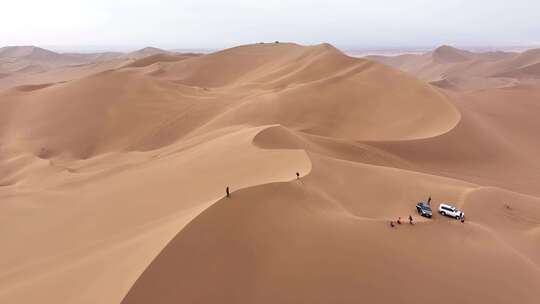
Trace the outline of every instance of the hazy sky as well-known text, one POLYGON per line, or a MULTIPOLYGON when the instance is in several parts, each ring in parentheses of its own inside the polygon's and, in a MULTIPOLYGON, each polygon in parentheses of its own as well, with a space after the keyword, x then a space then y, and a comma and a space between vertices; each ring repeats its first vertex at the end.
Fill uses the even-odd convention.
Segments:
POLYGON ((259 0, 77 0, 2 0, 0 8, 0 45, 81 46, 96 46, 122 48, 132 48, 150 45, 166 48, 218 48, 261 41, 293 41, 304 44, 327 42, 343 48, 359 48, 411 46, 432 46, 445 43, 459 46, 540 45, 540 0, 374 0, 369 1, 339 0, 326 1, 318 0, 293 0, 289 1, 259 0))

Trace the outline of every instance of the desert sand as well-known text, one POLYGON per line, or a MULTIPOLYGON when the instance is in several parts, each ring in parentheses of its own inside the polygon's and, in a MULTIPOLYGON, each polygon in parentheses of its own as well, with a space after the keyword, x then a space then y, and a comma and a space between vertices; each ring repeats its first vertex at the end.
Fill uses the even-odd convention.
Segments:
POLYGON ((241 46, 208 54, 182 54, 149 47, 129 54, 61 54, 31 46, 0 48, 0 241, 0 303, 484 303, 537 303, 540 279, 540 171, 537 114, 540 110, 540 51, 475 53, 445 46, 421 55, 350 57, 328 44, 305 46, 289 43, 268 43, 241 46), (466 212, 465 223, 436 214, 429 220, 416 215, 415 204, 431 195, 434 207, 446 201, 466 212), (416 223, 390 228, 389 221, 413 216, 416 223), (231 188, 231 197, 225 197, 225 187, 231 188))

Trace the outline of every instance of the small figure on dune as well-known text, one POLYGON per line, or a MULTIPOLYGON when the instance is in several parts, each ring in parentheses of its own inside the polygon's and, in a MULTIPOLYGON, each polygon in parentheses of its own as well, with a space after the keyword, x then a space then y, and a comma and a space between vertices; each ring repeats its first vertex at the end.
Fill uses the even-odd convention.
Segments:
POLYGON ((296 175, 297 179, 300 179, 300 175, 299 172, 296 172, 296 175))
POLYGON ((432 199, 430 195, 427 202, 428 206, 429 206, 432 199))
POLYGON ((412 226, 414 224, 413 221, 413 219, 411 215, 409 215, 409 222, 412 226))
POLYGON ((399 217, 397 221, 398 224, 401 224, 401 217, 399 217))
POLYGON ((226 197, 230 197, 230 191, 228 185, 226 188, 226 197))
POLYGON ((390 221, 390 227, 393 228, 395 227, 395 225, 393 221, 390 221))

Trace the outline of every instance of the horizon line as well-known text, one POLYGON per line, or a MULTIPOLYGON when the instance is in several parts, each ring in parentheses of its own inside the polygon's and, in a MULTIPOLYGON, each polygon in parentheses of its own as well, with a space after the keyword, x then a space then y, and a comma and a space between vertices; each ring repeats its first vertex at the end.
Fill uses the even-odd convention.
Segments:
MULTIPOLYGON (((1 45, 0 48, 11 47, 36 47, 59 53, 97 53, 112 52, 127 53, 140 50, 146 48, 156 48, 168 51, 199 51, 204 53, 217 51, 244 45, 248 45, 262 43, 274 43, 275 41, 269 42, 257 42, 218 47, 184 47, 169 45, 169 46, 161 44, 135 45, 76 45, 65 44, 61 45, 35 44, 15 44, 1 45)), ((540 48, 540 44, 530 43, 532 44, 502 44, 498 45, 484 44, 455 44, 447 43, 428 45, 405 45, 401 46, 397 45, 363 46, 353 46, 343 47, 330 44, 345 52, 374 52, 411 51, 420 52, 433 50, 443 46, 450 46, 459 49, 471 51, 524 51, 531 49, 540 48)), ((296 43, 302 45, 317 45, 323 43, 310 44, 296 43)), ((295 43, 297 42, 279 41, 282 43, 295 43)))

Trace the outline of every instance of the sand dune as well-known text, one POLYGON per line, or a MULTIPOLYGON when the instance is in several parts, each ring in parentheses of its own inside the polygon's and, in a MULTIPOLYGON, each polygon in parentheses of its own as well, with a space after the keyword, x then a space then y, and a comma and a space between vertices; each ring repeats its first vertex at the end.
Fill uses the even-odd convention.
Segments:
MULTIPOLYGON (((156 78, 136 70, 110 70, 79 79, 50 86, 41 85, 32 95, 7 92, 2 103, 3 112, 14 120, 13 124, 2 132, 5 145, 9 146, 11 141, 27 145, 26 149, 35 152, 45 149, 56 155, 63 153, 76 158, 86 158, 102 153, 120 150, 145 150, 163 147, 196 130, 199 134, 234 125, 247 124, 263 125, 279 123, 311 133, 355 139, 406 139, 427 137, 443 133, 451 129, 459 119, 459 114, 444 96, 425 84, 411 77, 361 59, 349 58, 330 46, 303 47, 296 45, 254 45, 203 56, 170 62, 168 58, 146 58, 151 60, 164 59, 166 73, 156 78), (196 65, 190 78, 170 80, 172 71, 180 65, 186 70, 196 65), (214 62, 239 62, 236 73, 224 68, 214 62), (251 60, 242 54, 251 50, 255 54, 267 54, 263 61, 255 55, 251 60), (204 69, 228 72, 210 74, 203 84, 204 69), (225 86, 206 91, 198 86, 209 87, 218 85, 225 86)), ((135 62, 135 67, 154 68, 135 62)))
POLYGON ((62 66, 70 66, 110 60, 115 58, 117 54, 113 53, 87 54, 71 54, 67 53, 63 54, 51 51, 41 48, 33 46, 13 46, 0 48, 0 72, 7 73, 22 73, 26 74, 34 72, 42 72, 62 66))
POLYGON ((69 55, 64 55, 41 48, 33 46, 16 46, 12 47, 6 47, 0 48, 0 57, 4 60, 9 60, 13 61, 24 60, 34 62, 48 63, 46 64, 61 62, 68 63, 71 61, 76 62, 75 58, 74 58, 69 55))
POLYGON ((399 139, 425 137, 443 133, 453 127, 459 119, 459 115, 442 95, 415 79, 371 62, 346 56, 332 46, 324 45, 309 47, 281 43, 244 46, 179 62, 165 69, 165 73, 160 76, 186 85, 208 88, 225 88, 233 92, 241 92, 242 103, 211 121, 210 127, 215 128, 230 124, 251 123, 266 124, 277 123, 304 130, 310 133, 358 139, 399 139), (431 119, 430 113, 438 113, 438 119, 431 119), (247 89, 250 94, 242 93, 247 89), (330 115, 319 115, 324 112, 330 115))
MULTIPOLYGON (((301 300, 316 303, 340 302, 353 303, 367 299, 379 302, 426 303, 433 301, 440 303, 452 303, 466 298, 470 302, 506 303, 517 300, 523 303, 535 303, 535 288, 540 282, 538 269, 495 238, 486 228, 475 224, 464 226, 449 220, 420 223, 413 227, 405 226, 396 231, 386 228, 385 221, 368 219, 356 215, 338 204, 343 198, 330 196, 324 192, 320 193, 320 185, 311 176, 300 184, 273 184, 249 189, 236 194, 233 199, 220 201, 194 220, 166 247, 135 284, 123 303, 175 303, 179 298, 188 302, 265 303, 296 303, 301 300), (449 283, 460 293, 441 297, 449 283), (410 292, 418 287, 419 283, 423 288, 421 293, 410 292), (493 288, 506 291, 493 296, 493 288), (436 235, 445 235, 444 243, 436 235), (440 263, 450 259, 453 263, 440 263), (494 277, 493 273, 504 274, 494 277)), ((401 214, 409 212, 404 199, 401 214)), ((388 215, 388 207, 380 201, 371 204, 379 203, 388 215)), ((360 188, 358 183, 342 189, 360 188)), ((336 185, 324 183, 326 189, 336 185)))
POLYGON ((99 52, 95 53, 67 53, 65 54, 73 57, 80 58, 86 62, 90 62, 95 63, 107 61, 116 59, 124 55, 123 53, 119 52, 99 52))
POLYGON ((451 63, 467 61, 473 58, 475 55, 470 52, 466 51, 457 49, 447 45, 443 45, 432 52, 432 58, 435 63, 451 63))
POLYGON ((190 58, 198 55, 194 54, 182 54, 174 55, 161 53, 157 53, 159 54, 150 55, 137 60, 128 64, 124 67, 145 67, 156 63, 163 62, 172 62, 179 61, 190 58))
POLYGON ((243 45, 207 55, 179 54, 148 48, 129 54, 57 54, 90 61, 79 64, 55 64, 56 53, 29 48, 2 49, 1 55, 28 70, 6 70, 0 81, 0 228, 0 303, 356 303, 361 302, 390 303, 536 303, 540 276, 540 216, 537 123, 540 86, 536 78, 537 52, 513 53, 475 53, 444 46, 427 54, 375 59, 409 72, 405 73, 368 59, 351 58, 329 44, 306 46, 289 43, 243 45), (431 220, 417 217, 413 206, 430 195, 435 204, 448 201, 467 212, 466 223, 436 215, 431 220), (413 215, 417 225, 404 224, 390 229, 388 221, 413 215), (28 64, 30 59, 45 58, 43 66, 28 64), (230 198, 224 197, 227 185, 233 190, 230 198))
POLYGON ((158 48, 152 47, 146 47, 129 53, 125 55, 126 57, 131 58, 138 59, 154 55, 163 54, 161 55, 166 55, 171 54, 170 52, 158 48))
POLYGON ((501 77, 506 77, 523 79, 524 78, 536 78, 536 79, 540 78, 540 61, 538 62, 533 64, 518 68, 497 74, 494 76, 501 77))
MULTIPOLYGON (((442 298, 448 281, 472 303, 486 301, 486 294, 493 294, 493 288, 509 291, 488 298, 493 304, 517 300, 524 303, 534 303, 534 287, 540 283, 538 264, 530 261, 530 256, 537 256, 534 250, 526 251, 525 246, 535 246, 534 239, 523 240, 520 245, 508 245, 495 234, 501 223, 482 213, 482 206, 470 211, 480 220, 467 225, 441 218, 419 222, 415 227, 405 226, 393 231, 386 226, 387 220, 411 213, 410 203, 428 191, 461 205, 470 204, 483 189, 476 185, 407 171, 338 160, 330 156, 308 153, 315 169, 301 181, 266 185, 240 191, 231 198, 218 202, 194 220, 162 251, 137 282, 125 299, 123 303, 146 303, 150 301, 173 304, 178 298, 190 302, 228 302, 297 303, 299 299, 316 303, 339 302, 354 303, 367 298, 386 303, 398 301, 406 303, 429 302, 450 303, 464 299, 461 293, 442 298), (423 289, 421 294, 411 293, 420 283, 423 289), (494 279, 493 273, 505 274, 494 279), (449 258, 453 263, 440 263, 449 258), (440 273, 446 274, 441 282, 440 273)), ((277 140, 273 132, 258 138, 258 142, 270 144, 277 140)), ((519 211, 528 215, 536 206, 532 204, 519 211)), ((539 219, 532 217, 529 226, 536 227, 539 219)), ((517 195, 508 193, 506 199, 514 202, 517 195)), ((285 134, 285 140, 295 146, 294 140, 285 134)), ((516 233, 502 228, 510 236, 516 233)))
POLYGON ((303 151, 264 151, 251 146, 251 139, 258 129, 232 129, 170 146, 164 149, 142 154, 113 155, 88 163, 83 161, 64 163, 60 160, 50 161, 33 160, 28 166, 40 167, 33 170, 41 176, 26 176, 21 172, 14 172, 18 191, 37 194, 10 195, 2 189, 3 223, 14 228, 22 224, 19 212, 27 212, 24 222, 33 224, 22 231, 18 238, 13 237, 14 231, 2 231, 2 238, 9 249, 2 252, 3 257, 0 300, 9 302, 30 303, 45 298, 47 302, 76 302, 80 303, 119 302, 138 275, 177 231, 209 204, 223 196, 225 184, 235 190, 256 184, 287 180, 294 176, 289 164, 295 163, 295 169, 307 173, 311 165, 303 151), (36 205, 41 211, 33 213, 25 204, 36 205), (40 191, 42 187, 55 190, 58 194, 40 191), (227 160, 221 155, 242 155, 227 160), (21 198, 27 203, 22 205, 18 203, 21 198), (72 224, 74 229, 64 229, 72 224), (29 288, 34 292, 26 293, 29 288), (213 170, 217 174, 209 175, 213 170), (36 182, 47 178, 45 182, 36 182))
POLYGON ((537 78, 536 64, 540 63, 540 49, 532 49, 522 53, 504 52, 495 52, 475 53, 446 46, 442 46, 432 51, 424 54, 408 54, 397 56, 368 56, 368 58, 413 74, 422 79, 433 82, 450 81, 455 85, 451 89, 463 89, 468 90, 480 88, 492 88, 507 86, 509 82, 500 83, 508 78, 513 79, 537 78))
POLYGON ((462 118, 456 127, 449 132, 437 137, 412 141, 380 141, 372 144, 407 161, 420 165, 427 172, 449 176, 482 184, 492 185, 539 196, 537 184, 539 168, 534 159, 540 147, 535 139, 539 127, 536 117, 539 103, 540 87, 538 83, 524 83, 516 82, 512 87, 474 90, 467 92, 446 91, 460 111, 462 118))
POLYGON ((8 88, 19 85, 47 83, 52 79, 58 81, 66 81, 83 77, 110 69, 115 69, 121 66, 126 66, 134 65, 139 67, 162 61, 171 61, 177 59, 183 59, 197 54, 181 54, 150 47, 145 48, 125 54, 118 52, 76 53, 59 53, 34 46, 13 46, 0 48, 0 89, 8 88))

